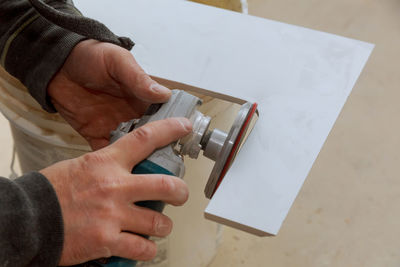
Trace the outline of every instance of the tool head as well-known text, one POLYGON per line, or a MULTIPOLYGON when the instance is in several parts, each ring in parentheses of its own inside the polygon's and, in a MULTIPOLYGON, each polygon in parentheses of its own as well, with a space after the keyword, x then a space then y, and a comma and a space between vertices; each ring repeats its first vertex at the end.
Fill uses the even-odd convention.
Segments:
MULTIPOLYGON (((215 160, 215 164, 211 173, 205 189, 204 191, 207 198, 211 199, 218 188, 236 156, 245 138, 246 134, 249 129, 250 122, 253 120, 257 111, 257 103, 246 102, 241 108, 229 132, 224 141, 222 148, 219 152, 215 160)), ((213 133, 211 133, 204 150, 204 155, 209 150, 207 146, 214 144, 215 141, 212 140, 213 133)), ((214 128, 215 135, 220 137, 222 132, 214 128)), ((223 138, 218 139, 223 141, 223 138)))
POLYGON ((116 130, 111 133, 111 142, 113 142, 136 128, 150 122, 172 117, 184 117, 188 118, 192 121, 193 129, 191 133, 179 141, 179 151, 176 150, 176 142, 155 151, 146 159, 167 170, 174 175, 181 177, 184 175, 184 167, 181 155, 186 155, 192 158, 197 158, 201 150, 203 150, 203 155, 216 162, 215 163, 207 183, 205 190, 205 194, 207 198, 211 198, 214 194, 232 163, 244 140, 250 124, 252 120, 257 112, 257 104, 248 102, 242 106, 230 130, 226 133, 218 129, 208 130, 211 118, 198 111, 197 107, 202 104, 199 98, 180 90, 173 90, 170 100, 166 103, 162 104, 154 104, 149 107, 146 113, 142 118, 129 121, 120 125, 116 130))

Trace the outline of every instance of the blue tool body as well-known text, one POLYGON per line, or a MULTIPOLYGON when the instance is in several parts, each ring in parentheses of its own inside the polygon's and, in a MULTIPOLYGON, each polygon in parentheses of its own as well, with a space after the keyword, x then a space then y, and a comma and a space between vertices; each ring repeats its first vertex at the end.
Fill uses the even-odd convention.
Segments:
MULTIPOLYGON (((243 105, 238 114, 228 134, 218 129, 209 130, 209 127, 211 118, 203 114, 196 109, 201 104, 201 100, 197 97, 183 91, 177 90, 172 90, 172 94, 170 100, 163 104, 152 104, 140 119, 134 119, 120 124, 116 130, 111 132, 110 143, 116 142, 120 138, 137 128, 149 123, 169 118, 178 117, 184 117, 190 119, 193 125, 192 133, 180 140, 164 147, 157 149, 147 158, 134 167, 132 171, 133 174, 160 174, 171 175, 183 178, 184 174, 184 167, 183 156, 186 155, 193 159, 197 158, 201 150, 203 150, 203 155, 215 162, 205 189, 205 193, 206 197, 211 198, 229 167, 243 140, 244 134, 247 130, 249 122, 257 110, 257 105, 248 102, 243 105)), ((101 259, 85 263, 78 266, 85 267, 132 267, 136 266, 136 261, 115 257, 105 259, 101 259)), ((151 209, 160 212, 164 210, 165 203, 155 200, 153 201, 142 201, 134 204, 151 209)))
MULTIPOLYGON (((170 117, 185 117, 189 118, 197 104, 197 98, 194 97, 192 102, 182 99, 183 103, 180 104, 170 100, 168 103, 162 104, 154 104, 149 107, 145 115, 140 119, 134 119, 125 123, 121 123, 117 129, 111 133, 110 143, 113 143, 135 129, 144 125, 152 120, 158 120, 170 117), (172 108, 175 112, 164 112, 165 108, 168 110, 172 108), (174 106, 182 107, 176 110, 174 106)), ((154 151, 152 155, 135 166, 132 171, 133 174, 163 174, 175 176, 183 178, 184 172, 184 165, 182 157, 176 153, 174 148, 176 142, 154 151)), ((100 259, 88 262, 83 264, 83 267, 132 267, 136 266, 136 261, 113 256, 114 257, 100 259)), ((160 212, 164 210, 165 203, 155 200, 153 201, 143 201, 135 203, 136 205, 148 208, 160 212)), ((148 236, 141 235, 146 238, 148 238, 148 236)))
MULTIPOLYGON (((157 164, 151 161, 146 159, 134 167, 132 171, 133 174, 159 174, 174 175, 174 174, 157 164)), ((92 262, 93 265, 88 266, 115 267, 135 267, 137 262, 132 260, 127 259, 118 257, 112 257, 107 259, 103 259, 96 261, 92 262)), ((165 203, 160 201, 141 201, 141 202, 134 203, 139 206, 145 207, 160 212, 162 212, 165 206, 165 203)), ((147 238, 149 236, 144 236, 147 238)))

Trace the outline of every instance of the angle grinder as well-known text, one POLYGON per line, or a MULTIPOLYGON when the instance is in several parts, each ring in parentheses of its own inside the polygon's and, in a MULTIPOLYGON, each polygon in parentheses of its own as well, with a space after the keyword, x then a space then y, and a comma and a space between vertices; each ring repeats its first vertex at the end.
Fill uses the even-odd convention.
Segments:
MULTIPOLYGON (((168 102, 161 104, 152 104, 140 119, 134 119, 120 124, 116 130, 111 132, 111 143, 112 143, 137 128, 141 127, 147 123, 173 117, 185 117, 191 120, 193 127, 192 132, 185 137, 169 145, 155 151, 147 158, 134 167, 132 171, 133 174, 164 174, 171 175, 183 178, 185 170, 183 156, 188 156, 195 159, 198 158, 200 151, 203 150, 203 155, 215 162, 204 191, 206 197, 211 199, 231 165, 244 139, 245 135, 254 116, 257 112, 257 104, 248 102, 242 106, 229 132, 227 133, 218 129, 209 129, 211 118, 201 113, 197 109, 202 103, 201 99, 184 91, 178 90, 172 90, 172 94, 168 102)), ((120 267, 135 267, 136 261, 115 257, 88 262, 85 266, 120 267)), ((134 204, 161 212, 165 205, 162 201, 142 201, 134 204)))

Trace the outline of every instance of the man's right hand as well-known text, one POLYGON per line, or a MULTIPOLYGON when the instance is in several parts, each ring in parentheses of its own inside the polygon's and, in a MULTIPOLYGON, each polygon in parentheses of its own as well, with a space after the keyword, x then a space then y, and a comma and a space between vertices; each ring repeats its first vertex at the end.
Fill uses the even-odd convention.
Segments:
POLYGON ((175 118, 150 123, 133 131, 113 144, 98 151, 86 154, 78 158, 60 162, 40 171, 52 183, 58 197, 62 212, 64 224, 64 245, 61 258, 60 265, 72 265, 100 258, 115 256, 137 260, 150 260, 156 255, 156 244, 136 234, 164 237, 171 232, 172 222, 167 216, 152 210, 136 206, 134 202, 149 200, 160 200, 176 206, 182 205, 188 200, 188 188, 182 180, 176 177, 156 174, 142 175, 131 175, 132 168, 148 156, 156 149, 164 146, 190 133, 191 127, 189 120, 182 118, 175 118))

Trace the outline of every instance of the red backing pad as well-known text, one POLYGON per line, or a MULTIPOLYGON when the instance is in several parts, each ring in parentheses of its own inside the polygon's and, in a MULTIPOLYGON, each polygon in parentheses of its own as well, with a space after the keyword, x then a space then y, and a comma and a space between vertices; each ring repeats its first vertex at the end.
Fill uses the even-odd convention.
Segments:
POLYGON ((258 104, 254 103, 247 116, 245 121, 242 126, 233 146, 231 151, 224 166, 213 193, 211 197, 213 196, 221 183, 231 164, 241 143, 242 139, 243 138, 250 123, 250 122, 254 115, 257 109, 258 104))

